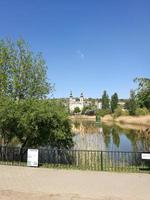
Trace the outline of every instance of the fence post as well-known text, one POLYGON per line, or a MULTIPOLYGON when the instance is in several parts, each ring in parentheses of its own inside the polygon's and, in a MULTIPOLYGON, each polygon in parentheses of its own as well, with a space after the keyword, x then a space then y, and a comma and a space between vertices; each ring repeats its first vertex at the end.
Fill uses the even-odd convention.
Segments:
POLYGON ((13 156, 12 165, 14 165, 14 149, 16 148, 12 148, 13 152, 13 156))
POLYGON ((103 151, 101 151, 101 171, 103 171, 103 151))

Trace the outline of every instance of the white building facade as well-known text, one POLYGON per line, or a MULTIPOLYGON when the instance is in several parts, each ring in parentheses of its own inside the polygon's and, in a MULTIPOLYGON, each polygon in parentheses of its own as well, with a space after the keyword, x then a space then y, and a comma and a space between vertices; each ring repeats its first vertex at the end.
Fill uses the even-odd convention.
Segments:
POLYGON ((71 111, 72 113, 77 106, 80 110, 81 112, 83 110, 84 104, 84 98, 83 93, 81 93, 80 98, 74 98, 72 94, 72 92, 70 92, 69 103, 69 107, 70 113, 71 111))

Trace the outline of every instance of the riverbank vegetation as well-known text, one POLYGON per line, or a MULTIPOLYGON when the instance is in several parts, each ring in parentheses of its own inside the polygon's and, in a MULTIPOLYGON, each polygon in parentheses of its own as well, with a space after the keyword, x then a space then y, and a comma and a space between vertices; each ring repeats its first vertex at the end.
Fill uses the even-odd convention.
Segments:
POLYGON ((0 140, 2 144, 6 146, 10 144, 14 138, 18 141, 18 144, 22 147, 33 147, 49 145, 53 147, 63 148, 62 147, 68 148, 73 145, 71 129, 70 124, 68 117, 68 113, 65 107, 62 103, 53 100, 49 100, 45 97, 53 91, 53 86, 47 79, 47 67, 43 58, 41 54, 34 54, 30 49, 26 42, 22 39, 18 39, 15 43, 11 40, 0 40, 0 140))
POLYGON ((105 116, 101 118, 102 122, 118 122, 122 124, 127 124, 140 125, 149 126, 150 128, 150 115, 142 116, 120 116, 116 118, 112 118, 114 117, 111 115, 105 115, 105 116))
POLYGON ((131 90, 129 99, 119 99, 118 95, 119 94, 115 93, 109 99, 109 95, 108 95, 106 90, 104 91, 102 96, 100 99, 89 101, 90 102, 88 106, 87 105, 83 108, 82 113, 80 112, 81 115, 76 116, 72 116, 72 118, 89 119, 91 120, 100 118, 104 121, 110 121, 124 123, 141 124, 145 125, 150 126, 150 120, 149 122, 150 114, 150 79, 146 78, 136 78, 134 81, 138 84, 138 88, 135 90, 131 90), (96 107, 96 106, 95 102, 99 102, 102 106, 100 108, 96 107))
POLYGON ((110 121, 111 120, 124 123, 128 123, 139 124, 150 125, 150 119, 149 121, 150 115, 150 79, 146 78, 136 78, 134 81, 138 84, 138 88, 135 90, 131 90, 130 94, 130 98, 125 101, 121 104, 122 103, 119 104, 118 96, 117 93, 114 93, 111 98, 111 100, 110 100, 108 95, 106 95, 106 91, 104 91, 102 98, 102 109, 101 109, 97 111, 97 115, 99 115, 104 118, 103 119, 104 121, 108 120, 110 121), (110 104, 107 103, 110 102, 110 104), (144 116, 146 117, 141 117, 144 116))
POLYGON ((112 118, 116 118, 120 116, 137 116, 150 115, 150 79, 146 78, 137 78, 134 80, 138 85, 136 90, 131 90, 130 93, 130 97, 127 99, 120 99, 117 93, 115 92, 109 99, 109 96, 106 90, 103 91, 102 97, 98 99, 94 99, 90 98, 84 100, 84 105, 82 109, 80 109, 77 107, 73 110, 75 111, 70 113, 76 115, 96 116, 103 117, 106 115, 111 114, 112 118))

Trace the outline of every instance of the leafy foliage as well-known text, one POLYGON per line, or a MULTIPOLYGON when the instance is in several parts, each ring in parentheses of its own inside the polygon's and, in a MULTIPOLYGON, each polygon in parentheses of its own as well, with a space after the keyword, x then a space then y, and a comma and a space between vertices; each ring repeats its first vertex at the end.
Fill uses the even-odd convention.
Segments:
POLYGON ((0 40, 0 94, 10 96, 11 98, 18 99, 22 99, 34 97, 37 98, 42 98, 46 96, 52 89, 52 84, 48 83, 46 75, 47 69, 45 62, 41 54, 39 54, 35 55, 32 51, 31 52, 28 46, 23 39, 18 39, 15 43, 11 40, 0 40))
POLYGON ((111 98, 111 110, 113 113, 116 108, 117 108, 118 104, 118 94, 116 93, 114 93, 111 98))
POLYGON ((45 100, 46 95, 52 91, 53 87, 48 81, 46 76, 47 68, 44 60, 41 54, 35 55, 29 48, 23 39, 18 39, 15 43, 11 40, 0 40, 0 135, 2 139, 4 145, 9 145, 15 136, 18 140, 21 147, 33 147, 49 145, 52 147, 56 147, 60 148, 63 147, 68 148, 73 145, 70 123, 68 119, 68 115, 64 106, 59 102, 45 100))
POLYGON ((81 111, 79 107, 75 107, 74 109, 74 113, 80 113, 81 111))
POLYGON ((118 106, 115 110, 113 116, 115 118, 121 116, 128 116, 129 114, 130 113, 126 110, 124 110, 120 107, 122 106, 118 106))
POLYGON ((109 97, 106 91, 104 91, 102 97, 102 109, 109 109, 109 97))
POLYGON ((142 115, 146 115, 150 114, 149 110, 147 108, 143 107, 144 108, 137 108, 135 112, 136 115, 138 116, 142 115))
POLYGON ((145 107, 150 110, 150 79, 148 78, 137 78, 134 80, 137 84, 138 82, 138 88, 136 92, 136 96, 138 103, 140 107, 145 107))
POLYGON ((96 115, 103 117, 104 116, 108 114, 110 114, 110 109, 100 109, 96 111, 96 115))
POLYGON ((93 116, 91 115, 95 115, 96 110, 96 106, 94 105, 87 105, 89 106, 84 106, 83 111, 82 109, 82 114, 88 115, 93 116))
POLYGON ((135 115, 136 107, 137 109, 137 104, 135 96, 135 92, 132 90, 131 89, 130 96, 130 97, 128 101, 126 101, 125 106, 125 108, 129 111, 129 115, 135 115))
POLYGON ((17 125, 18 121, 16 115, 16 107, 15 103, 12 99, 4 97, 0 97, 0 134, 4 144, 8 145, 10 141, 14 138, 17 131, 17 125))
POLYGON ((41 100, 29 99, 27 100, 20 100, 19 102, 7 100, 5 104, 1 101, 0 112, 0 128, 2 137, 5 137, 5 141, 11 142, 12 138, 15 136, 18 138, 19 142, 22 147, 33 147, 49 145, 52 147, 64 148, 62 147, 68 148, 73 145, 71 129, 70 124, 68 120, 68 116, 65 110, 64 106, 57 103, 46 100, 41 100), (5 116, 5 118, 2 117, 5 116))

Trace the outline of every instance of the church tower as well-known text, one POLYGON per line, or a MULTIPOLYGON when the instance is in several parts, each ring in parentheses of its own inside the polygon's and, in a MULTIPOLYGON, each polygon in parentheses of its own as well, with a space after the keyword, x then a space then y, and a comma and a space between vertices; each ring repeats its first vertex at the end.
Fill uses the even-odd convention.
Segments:
POLYGON ((83 106, 84 100, 83 91, 80 96, 80 102, 83 106))
POLYGON ((72 91, 70 91, 70 100, 71 102, 73 98, 72 91))
POLYGON ((69 110, 72 111, 73 98, 72 91, 70 91, 69 102, 69 110))

